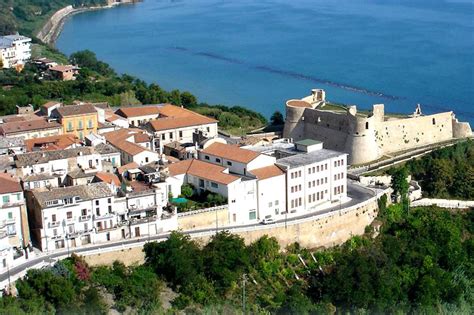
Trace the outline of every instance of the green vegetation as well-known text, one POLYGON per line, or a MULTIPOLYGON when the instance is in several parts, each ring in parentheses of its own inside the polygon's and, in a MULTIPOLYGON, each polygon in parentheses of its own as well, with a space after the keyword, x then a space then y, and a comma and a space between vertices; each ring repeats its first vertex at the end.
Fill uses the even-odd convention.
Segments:
MULTIPOLYGON (((12 69, 0 70, 0 86, 12 86, 0 92, 0 114, 11 114, 15 112, 15 105, 33 104, 36 108, 50 100, 60 100, 66 103, 70 103, 75 100, 95 102, 108 102, 113 106, 168 103, 185 107, 205 115, 219 120, 219 127, 231 133, 240 135, 257 128, 264 126, 268 121, 260 114, 239 106, 229 107, 220 105, 214 106, 204 103, 198 103, 197 97, 186 91, 173 90, 169 92, 164 90, 157 84, 149 84, 137 78, 127 75, 117 75, 113 69, 107 64, 98 60, 93 52, 87 50, 72 54, 68 61, 78 65, 82 68, 76 81, 49 81, 40 79, 37 67, 29 63, 22 72, 18 73, 12 69)), ((63 61, 59 52, 44 46, 39 46, 38 50, 55 60, 63 61)))
POLYGON ((407 162, 404 166, 388 170, 387 173, 394 174, 400 172, 400 169, 405 169, 412 175, 414 179, 418 180, 423 192, 426 197, 441 198, 452 198, 470 200, 474 200, 474 143, 471 139, 445 148, 434 151, 418 159, 414 159, 407 162))
POLYGON ((279 125, 283 125, 285 121, 284 120, 283 114, 279 111, 275 111, 272 115, 270 119, 271 125, 275 126, 279 125))
POLYGON ((184 212, 194 210, 207 208, 222 205, 227 203, 226 198, 218 194, 207 191, 203 192, 200 194, 196 192, 194 186, 188 184, 184 184, 181 188, 181 194, 178 196, 181 198, 185 198, 188 200, 185 202, 175 202, 171 201, 177 208, 178 212, 184 212))
POLYGON ((254 314, 417 314, 472 314, 474 303, 473 285, 474 269, 474 215, 473 211, 453 212, 433 207, 413 208, 407 213, 399 203, 386 207, 386 198, 379 201, 380 213, 377 221, 383 223, 376 238, 373 227, 367 227, 365 235, 353 237, 341 246, 317 251, 302 248, 296 243, 289 246, 283 252, 275 239, 265 236, 248 245, 238 236, 225 232, 218 233, 203 247, 188 236, 174 231, 165 242, 147 243, 144 247, 146 259, 143 266, 126 267, 118 262, 109 267, 90 267, 79 257, 73 256, 56 264, 51 268, 29 271, 26 278, 17 282, 18 297, 0 297, 0 314, 47 313, 106 313, 110 307, 122 312, 132 310, 137 313, 150 314, 162 313, 159 296, 165 283, 179 295, 172 302, 171 314, 184 309, 186 314, 206 313, 241 314, 243 288, 245 284, 246 312, 254 314))
POLYGON ((72 5, 76 7, 85 6, 94 6, 107 4, 105 0, 29 0, 0 0, 0 35, 6 35, 18 32, 27 36, 33 36, 54 12, 68 5, 72 5))

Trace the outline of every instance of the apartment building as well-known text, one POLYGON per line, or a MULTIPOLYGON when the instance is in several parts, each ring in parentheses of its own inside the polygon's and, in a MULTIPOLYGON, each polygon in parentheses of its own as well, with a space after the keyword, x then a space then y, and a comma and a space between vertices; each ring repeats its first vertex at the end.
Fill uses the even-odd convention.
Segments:
POLYGON ((148 187, 136 182, 132 186, 129 191, 116 193, 112 187, 115 183, 97 182, 91 184, 60 188, 44 191, 33 191, 27 192, 28 209, 31 225, 32 238, 35 244, 43 251, 66 249, 74 250, 75 248, 91 244, 105 243, 133 237, 145 237, 172 230, 177 228, 177 217, 173 209, 166 209, 167 197, 158 189, 148 187))
POLYGON ((151 138, 147 135, 145 131, 138 129, 120 129, 115 131, 109 132, 103 134, 106 139, 106 141, 119 150, 121 154, 121 159, 124 164, 134 162, 139 165, 143 165, 159 160, 159 154, 153 150, 151 138))
POLYGON ((58 118, 59 121, 63 128, 63 133, 66 134, 66 133, 73 134, 81 140, 84 140, 85 136, 93 133, 97 133, 98 123, 98 116, 97 111, 92 104, 84 104, 82 105, 74 105, 60 106, 52 111, 52 117, 58 118))
POLYGON ((325 208, 337 202, 345 202, 347 199, 347 154, 330 150, 323 149, 323 143, 312 140, 303 140, 295 143, 297 152, 293 155, 283 158, 277 160, 275 164, 286 172, 287 185, 286 183, 287 209, 291 215, 299 215, 325 208))
POLYGON ((23 67, 26 62, 31 58, 31 38, 19 35, 9 35, 5 36, 0 36, 0 57, 3 67, 6 68, 23 67))
POLYGON ((17 174, 23 181, 24 189, 35 189, 51 187, 55 187, 67 184, 66 177, 76 171, 80 171, 91 176, 97 172, 103 170, 102 163, 102 156, 92 147, 80 147, 72 149, 33 152, 17 155, 14 157, 17 174))
POLYGON ((257 207, 257 180, 254 178, 234 175, 229 173, 229 169, 222 166, 199 160, 193 159, 182 161, 168 165, 169 175, 178 180, 178 189, 183 184, 191 184, 199 194, 207 191, 221 195, 227 199, 229 212, 229 223, 242 224, 252 222, 257 222, 258 218, 257 207))
POLYGON ((0 125, 0 136, 9 137, 23 137, 25 140, 30 139, 59 135, 63 133, 63 129, 61 125, 57 122, 48 120, 44 118, 40 117, 29 117, 24 120, 20 117, 18 120, 14 121, 5 122, 0 125))
POLYGON ((160 116, 160 105, 144 105, 146 106, 125 107, 118 109, 115 114, 126 119, 129 125, 133 127, 138 127, 147 123, 147 122, 157 118, 160 116))
POLYGON ((240 148, 240 147, 219 142, 214 142, 200 151, 198 156, 200 160, 215 164, 228 168, 230 173, 233 173, 248 176, 252 170, 275 164, 276 158, 253 151, 240 148))
POLYGON ((145 129, 149 131, 155 137, 155 147, 160 149, 161 153, 164 145, 176 141, 183 143, 194 143, 194 134, 201 132, 200 133, 207 138, 215 138, 218 134, 217 120, 205 116, 184 108, 168 104, 159 107, 159 117, 150 121, 145 125, 145 129))
POLYGON ((24 256, 24 248, 29 245, 29 233, 23 191, 18 179, 9 174, 2 173, 0 176, 0 272, 4 271, 8 268, 13 266, 15 261, 24 256))

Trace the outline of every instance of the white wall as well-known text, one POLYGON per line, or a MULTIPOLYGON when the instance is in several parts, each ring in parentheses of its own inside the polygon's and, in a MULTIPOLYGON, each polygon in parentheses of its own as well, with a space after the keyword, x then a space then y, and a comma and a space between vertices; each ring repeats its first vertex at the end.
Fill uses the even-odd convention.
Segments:
POLYGON ((258 219, 263 220, 267 216, 271 216, 275 220, 279 220, 284 218, 286 210, 286 174, 281 175, 257 181, 258 201, 258 219))

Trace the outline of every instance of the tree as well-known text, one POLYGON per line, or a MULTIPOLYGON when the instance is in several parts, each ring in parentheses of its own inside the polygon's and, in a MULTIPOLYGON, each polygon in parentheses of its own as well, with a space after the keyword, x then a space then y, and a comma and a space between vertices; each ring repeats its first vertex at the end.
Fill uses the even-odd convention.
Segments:
POLYGON ((183 92, 182 92, 180 96, 181 98, 181 104, 186 108, 188 108, 197 105, 198 102, 196 97, 194 95, 187 91, 183 92))
POLYGON ((272 115, 270 119, 271 123, 271 125, 283 125, 284 123, 284 118, 281 112, 279 111, 275 111, 272 115))
POLYGON ((192 186, 188 184, 183 184, 181 187, 181 195, 186 198, 189 198, 193 196, 194 192, 194 190, 192 186))

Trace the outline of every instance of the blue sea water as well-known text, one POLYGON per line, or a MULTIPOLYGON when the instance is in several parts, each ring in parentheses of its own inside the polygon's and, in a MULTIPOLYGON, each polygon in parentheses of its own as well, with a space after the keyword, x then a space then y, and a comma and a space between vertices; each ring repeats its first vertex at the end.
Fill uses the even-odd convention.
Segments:
POLYGON ((155 82, 167 89, 187 90, 198 96, 199 100, 214 104, 241 105, 254 109, 268 116, 276 110, 283 111, 285 100, 309 95, 312 88, 325 88, 328 100, 370 108, 373 103, 385 103, 388 111, 407 113, 413 112, 418 102, 427 113, 454 109, 458 118, 474 122, 474 0, 226 0, 146 0, 142 3, 75 15, 67 22, 57 42, 57 48, 68 54, 83 49, 90 49, 120 72, 134 75, 149 82, 155 82))

